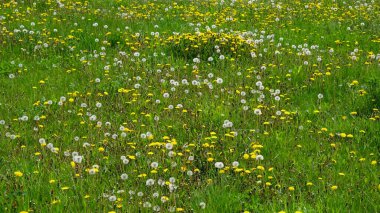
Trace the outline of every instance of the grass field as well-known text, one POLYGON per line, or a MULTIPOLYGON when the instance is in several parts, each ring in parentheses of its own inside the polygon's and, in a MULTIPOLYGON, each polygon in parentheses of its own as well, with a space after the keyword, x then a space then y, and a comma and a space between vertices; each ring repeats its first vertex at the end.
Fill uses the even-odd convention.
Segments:
POLYGON ((0 212, 277 212, 380 212, 380 0, 323 0, 319 1, 295 0, 132 0, 3 0, 0 8, 0 212))

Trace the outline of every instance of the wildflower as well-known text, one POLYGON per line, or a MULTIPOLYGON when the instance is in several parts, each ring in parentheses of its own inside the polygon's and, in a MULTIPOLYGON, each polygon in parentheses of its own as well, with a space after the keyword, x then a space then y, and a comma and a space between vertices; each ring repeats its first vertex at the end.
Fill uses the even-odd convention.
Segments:
POLYGON ((125 173, 124 173, 120 176, 122 180, 127 180, 128 179, 128 175, 125 173))
POLYGON ((224 165, 222 162, 216 162, 215 165, 216 168, 221 169, 225 166, 224 165))
POLYGON ((262 113, 260 109, 255 109, 254 112, 254 114, 259 115, 263 114, 262 113))
POLYGON ((239 166, 239 162, 238 161, 234 161, 232 164, 233 167, 238 167, 239 166))
POLYGON ((76 163, 81 163, 83 159, 83 156, 82 156, 77 155, 73 157, 73 161, 76 163))
POLYGON ((158 163, 157 162, 153 162, 149 165, 154 169, 156 169, 158 167, 158 163))
POLYGON ((256 158, 256 160, 261 161, 259 160, 264 160, 264 157, 261 155, 257 155, 256 158))
POLYGON ((205 209, 206 207, 206 203, 204 202, 200 202, 199 205, 201 209, 205 209))
POLYGON ((22 177, 23 175, 23 173, 19 171, 15 171, 14 174, 16 177, 22 177))
POLYGON ((332 187, 331 185, 331 190, 334 190, 332 191, 337 190, 338 186, 334 185, 332 187))
POLYGON ((107 199, 112 202, 116 201, 117 197, 116 199, 116 196, 111 196, 107 199))
POLYGON ((148 179, 146 182, 146 186, 153 186, 155 182, 154 179, 148 179))
POLYGON ((189 170, 188 172, 187 170, 187 175, 190 176, 194 175, 193 174, 193 172, 189 170))
POLYGON ((96 169, 92 168, 93 169, 89 169, 89 171, 88 171, 90 175, 92 175, 96 174, 96 169))

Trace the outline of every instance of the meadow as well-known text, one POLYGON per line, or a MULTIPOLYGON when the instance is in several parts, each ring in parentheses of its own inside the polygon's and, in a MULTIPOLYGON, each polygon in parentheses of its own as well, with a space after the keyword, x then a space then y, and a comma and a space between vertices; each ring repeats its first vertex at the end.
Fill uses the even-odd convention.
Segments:
POLYGON ((4 0, 0 5, 0 212, 245 212, 380 212, 380 0, 270 0, 75 0, 4 0))

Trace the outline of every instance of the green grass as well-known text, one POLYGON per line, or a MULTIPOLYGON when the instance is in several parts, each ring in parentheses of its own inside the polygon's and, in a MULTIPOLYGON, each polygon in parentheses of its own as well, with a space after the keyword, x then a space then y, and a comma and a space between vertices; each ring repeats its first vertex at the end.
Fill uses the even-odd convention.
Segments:
POLYGON ((150 212, 154 211, 217 212, 380 212, 379 152, 380 106, 380 4, 376 1, 322 1, 318 3, 285 0, 271 4, 267 1, 191 1, 133 1, 107 0, 81 1, 61 0, 61 7, 57 1, 5 1, 0 8, 0 212, 150 212), (75 163, 72 154, 77 152, 84 160, 75 163), (154 179, 154 185, 146 186, 147 179, 154 179), (215 162, 223 162, 224 168, 216 168, 215 162), (123 163, 120 156, 127 156, 128 164, 123 163), (121 180, 121 174, 128 174, 128 180, 121 180), (151 166, 152 161, 158 163, 157 169, 151 166), (233 126, 223 126, 229 120, 233 126))

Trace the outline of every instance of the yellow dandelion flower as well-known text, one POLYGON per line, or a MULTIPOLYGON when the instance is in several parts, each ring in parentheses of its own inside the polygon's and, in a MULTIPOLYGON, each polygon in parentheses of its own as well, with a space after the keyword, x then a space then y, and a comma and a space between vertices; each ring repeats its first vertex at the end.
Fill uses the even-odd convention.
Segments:
POLYGON ((262 166, 257 166, 257 169, 264 171, 266 169, 262 166))
POLYGON ((332 187, 331 185, 331 190, 337 190, 338 186, 334 185, 332 187))
POLYGON ((16 177, 22 177, 23 175, 23 173, 19 171, 15 171, 14 174, 16 177))

